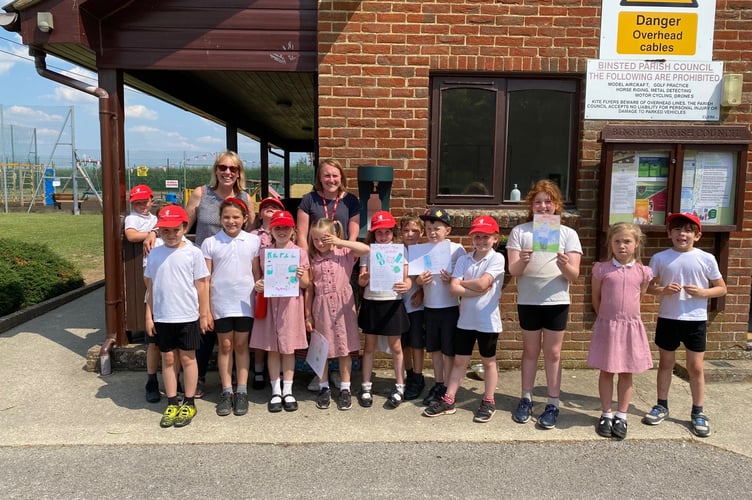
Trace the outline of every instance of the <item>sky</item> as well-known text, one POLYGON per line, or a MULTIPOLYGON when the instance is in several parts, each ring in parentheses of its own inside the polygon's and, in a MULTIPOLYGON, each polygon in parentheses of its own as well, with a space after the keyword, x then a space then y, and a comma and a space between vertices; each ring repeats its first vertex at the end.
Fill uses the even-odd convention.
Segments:
MULTIPOLYGON (((75 144, 78 157, 96 159, 99 154, 99 120, 97 99, 85 93, 56 83, 37 74, 27 47, 21 44, 18 34, 0 30, 0 117, 6 136, 10 135, 9 124, 16 127, 13 147, 16 157, 33 150, 31 137, 35 128, 37 148, 41 162, 47 163, 54 149, 55 158, 71 158, 71 144, 75 144), (73 125, 71 139, 71 120, 73 125)), ((204 165, 213 163, 212 155, 225 149, 225 133, 223 127, 132 89, 125 88, 125 128, 126 164, 130 167, 141 164, 160 165, 198 164, 204 165)), ((97 79, 94 73, 49 55, 46 60, 48 69, 96 85, 97 79)), ((259 162, 259 144, 239 135, 239 155, 252 165, 259 162)), ((0 162, 10 157, 10 138, 0 141, 0 162)))

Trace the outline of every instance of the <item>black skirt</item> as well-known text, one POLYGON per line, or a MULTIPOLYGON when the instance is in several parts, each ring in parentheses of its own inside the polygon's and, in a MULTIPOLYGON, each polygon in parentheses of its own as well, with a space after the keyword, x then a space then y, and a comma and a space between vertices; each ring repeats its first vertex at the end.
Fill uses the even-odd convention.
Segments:
POLYGON ((358 325, 364 333, 369 334, 392 336, 400 336, 410 328, 410 324, 407 312, 401 299, 395 300, 378 301, 363 299, 361 303, 358 319, 358 325))

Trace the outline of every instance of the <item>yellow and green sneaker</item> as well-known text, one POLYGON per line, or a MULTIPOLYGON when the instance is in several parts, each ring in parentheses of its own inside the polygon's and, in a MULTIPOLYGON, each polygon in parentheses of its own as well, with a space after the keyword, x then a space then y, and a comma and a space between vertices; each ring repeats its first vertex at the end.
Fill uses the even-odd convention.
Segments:
POLYGON ((176 421, 179 413, 180 407, 177 405, 168 405, 164 412, 160 422, 160 426, 164 428, 170 427, 176 424, 176 421))
POLYGON ((197 412, 196 407, 193 405, 183 404, 179 409, 179 411, 175 419, 174 424, 175 427, 184 427, 190 423, 197 412))

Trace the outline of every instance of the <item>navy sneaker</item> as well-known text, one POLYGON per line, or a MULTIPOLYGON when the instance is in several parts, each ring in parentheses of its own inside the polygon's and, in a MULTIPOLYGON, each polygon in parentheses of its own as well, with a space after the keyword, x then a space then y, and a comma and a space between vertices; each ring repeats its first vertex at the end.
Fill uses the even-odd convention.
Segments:
POLYGON ((513 413, 512 417, 515 422, 520 423, 527 423, 530 419, 532 415, 533 411, 533 403, 530 399, 522 398, 519 402, 517 410, 513 413))
POLYGON ((559 413, 559 408, 552 404, 547 404, 543 413, 539 417, 537 422, 540 427, 546 429, 553 429, 556 425, 559 413))
POLYGON ((710 436, 710 426, 708 417, 702 413, 691 414, 691 430, 696 436, 704 438, 710 436))
POLYGON ((643 423, 649 425, 658 425, 669 416, 669 410, 661 405, 657 404, 646 414, 645 414, 642 420, 643 423))

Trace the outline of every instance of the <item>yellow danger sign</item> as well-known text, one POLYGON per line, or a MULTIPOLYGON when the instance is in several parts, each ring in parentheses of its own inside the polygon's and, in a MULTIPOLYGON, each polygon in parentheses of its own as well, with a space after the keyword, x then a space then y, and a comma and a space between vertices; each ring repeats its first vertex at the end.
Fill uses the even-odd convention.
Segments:
POLYGON ((618 14, 618 35, 616 49, 617 53, 649 56, 658 55, 694 55, 697 47, 697 37, 698 17, 696 13, 641 12, 625 11, 618 14))

